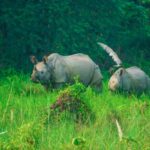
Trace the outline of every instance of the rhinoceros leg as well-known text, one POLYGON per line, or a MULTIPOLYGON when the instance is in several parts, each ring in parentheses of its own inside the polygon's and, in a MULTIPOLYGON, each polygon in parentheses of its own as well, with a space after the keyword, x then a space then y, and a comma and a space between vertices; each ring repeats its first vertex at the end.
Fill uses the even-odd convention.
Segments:
POLYGON ((65 84, 66 83, 62 82, 60 83, 56 83, 52 86, 55 86, 52 88, 57 89, 62 88, 65 84))
POLYGON ((93 75, 92 79, 89 85, 96 89, 97 90, 101 90, 102 88, 102 78, 103 78, 99 69, 100 68, 96 68, 93 75))
POLYGON ((102 92, 102 82, 101 83, 100 81, 96 84, 90 86, 94 89, 94 91, 98 92, 102 92))

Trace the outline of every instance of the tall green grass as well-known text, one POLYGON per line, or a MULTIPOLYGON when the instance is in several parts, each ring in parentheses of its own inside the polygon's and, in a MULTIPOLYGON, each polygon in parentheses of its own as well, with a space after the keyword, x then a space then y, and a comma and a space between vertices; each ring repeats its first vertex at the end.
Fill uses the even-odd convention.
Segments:
POLYGON ((50 105, 58 98, 59 91, 46 92, 41 85, 31 83, 28 75, 19 74, 14 72, 3 76, 0 81, 0 149, 35 149, 46 150, 50 149, 54 150, 65 149, 89 149, 94 150, 113 149, 133 149, 138 150, 145 149, 150 149, 150 100, 149 96, 143 94, 142 96, 138 97, 134 95, 125 95, 117 93, 111 93, 107 88, 107 80, 104 84, 104 87, 102 93, 95 93, 91 88, 87 88, 83 95, 83 99, 94 113, 96 119, 87 124, 81 123, 77 123, 72 119, 65 116, 58 120, 52 120, 48 114, 50 113, 50 105), (123 131, 123 140, 119 141, 118 131, 114 119, 117 119, 123 131), (72 143, 72 140, 79 137, 85 139, 85 144, 77 146, 72 143))

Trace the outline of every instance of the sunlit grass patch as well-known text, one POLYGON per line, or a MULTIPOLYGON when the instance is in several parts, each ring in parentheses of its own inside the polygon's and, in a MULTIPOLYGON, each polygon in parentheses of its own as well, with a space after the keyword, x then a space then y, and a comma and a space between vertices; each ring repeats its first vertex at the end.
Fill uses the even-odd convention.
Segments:
POLYGON ((69 91, 70 86, 60 90, 56 90, 48 92, 39 84, 33 84, 30 80, 28 75, 14 73, 14 74, 4 77, 0 81, 0 149, 37 149, 80 149, 81 147, 87 149, 148 149, 150 146, 149 140, 150 136, 149 127, 150 129, 150 97, 144 94, 139 97, 132 94, 128 95, 124 95, 120 93, 113 93, 107 90, 107 81, 104 82, 103 91, 98 93, 89 87, 82 91, 80 86, 77 84, 70 87, 75 97, 81 99, 86 105, 95 115, 95 121, 89 120, 88 124, 83 124, 85 123, 75 121, 66 114, 62 114, 61 118, 57 117, 53 120, 49 117, 50 111, 50 107, 64 91, 69 91), (80 138, 85 140, 84 146, 82 145, 79 146, 72 143, 73 139, 80 138), (123 135, 122 139, 120 142, 116 121, 117 120, 122 131, 123 135))

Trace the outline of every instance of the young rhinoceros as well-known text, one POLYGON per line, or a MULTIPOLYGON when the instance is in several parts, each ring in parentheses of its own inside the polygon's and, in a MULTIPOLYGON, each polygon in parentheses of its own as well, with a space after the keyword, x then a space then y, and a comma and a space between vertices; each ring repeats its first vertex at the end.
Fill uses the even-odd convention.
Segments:
POLYGON ((34 55, 31 58, 31 60, 34 65, 34 68, 31 77, 31 79, 33 82, 40 83, 47 89, 52 88, 58 88, 62 86, 67 83, 72 83, 74 82, 74 78, 77 77, 81 83, 82 82, 85 86, 91 86, 101 89, 102 85, 102 77, 101 72, 98 66, 93 62, 89 56, 82 54, 76 54, 67 56, 63 56, 56 53, 54 53, 45 58, 44 56, 43 61, 39 62, 37 60, 34 55))
POLYGON ((115 67, 120 68, 116 70, 111 77, 108 84, 110 90, 113 91, 120 91, 133 92, 141 94, 143 92, 150 92, 150 79, 148 75, 143 71, 140 68, 136 67, 136 66, 125 69, 126 68, 121 67, 122 62, 121 61, 117 55, 111 48, 106 45, 102 43, 98 43, 113 59, 117 64, 115 67))
POLYGON ((132 67, 125 69, 123 68, 119 68, 111 77, 108 84, 109 85, 109 89, 113 91, 119 90, 123 91, 132 92, 140 93, 144 92, 148 92, 150 89, 150 79, 146 73, 139 68, 137 67, 132 67))

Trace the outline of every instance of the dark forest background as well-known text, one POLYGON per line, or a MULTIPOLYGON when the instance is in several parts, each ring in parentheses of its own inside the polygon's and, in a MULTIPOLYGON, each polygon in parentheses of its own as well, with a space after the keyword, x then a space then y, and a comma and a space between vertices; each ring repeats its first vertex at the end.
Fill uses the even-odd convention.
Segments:
POLYGON ((142 68, 150 74, 150 0, 14 0, 1 0, 0 3, 0 69, 9 67, 27 72, 31 71, 32 65, 29 59, 29 55, 36 55, 40 60, 44 55, 55 52, 66 55, 82 52, 89 55, 102 69, 108 69, 113 63, 111 59, 96 43, 99 41, 106 43, 115 50, 125 65, 130 66, 136 65, 142 68))

